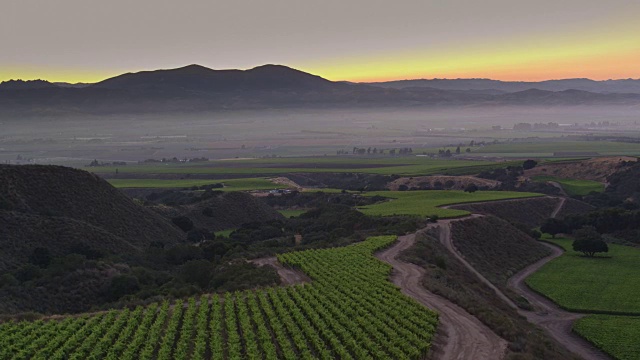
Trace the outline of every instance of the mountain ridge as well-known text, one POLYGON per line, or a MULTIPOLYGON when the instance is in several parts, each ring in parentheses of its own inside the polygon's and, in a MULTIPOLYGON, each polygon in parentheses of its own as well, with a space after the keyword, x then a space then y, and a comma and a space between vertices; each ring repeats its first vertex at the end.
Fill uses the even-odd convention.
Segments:
POLYGON ((94 115, 159 113, 187 113, 249 109, 286 108, 380 108, 487 106, 587 106, 591 105, 640 106, 640 80, 624 80, 624 87, 638 92, 585 91, 588 84, 601 84, 587 79, 548 81, 539 89, 526 82, 513 84, 484 79, 468 80, 411 80, 387 83, 358 83, 336 82, 286 66, 269 64, 246 70, 216 70, 193 64, 184 67, 122 74, 87 86, 60 86, 44 81, 34 83, 22 82, 0 82, 0 117, 94 115), (506 89, 495 89, 488 85, 501 86, 506 89))

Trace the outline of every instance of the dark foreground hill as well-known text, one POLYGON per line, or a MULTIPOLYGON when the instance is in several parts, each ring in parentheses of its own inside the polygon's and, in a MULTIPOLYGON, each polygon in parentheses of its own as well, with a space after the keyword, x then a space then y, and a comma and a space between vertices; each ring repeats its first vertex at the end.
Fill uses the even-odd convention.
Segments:
POLYGON ((7 270, 27 261, 33 250, 38 247, 48 249, 54 257, 62 255, 74 247, 81 247, 108 254, 123 254, 142 251, 153 242, 160 242, 166 244, 176 244, 184 239, 184 234, 170 222, 152 211, 136 204, 132 200, 97 176, 84 171, 56 166, 27 165, 23 166, 0 165, 0 266, 0 270, 7 270))
POLYGON ((173 206, 161 205, 153 206, 152 209, 168 218, 172 218, 184 216, 190 219, 193 223, 194 228, 201 228, 213 231, 217 231, 236 228, 243 224, 257 222, 264 222, 274 220, 284 220, 283 216, 264 202, 247 193, 235 192, 220 192, 207 199, 193 204, 173 206))

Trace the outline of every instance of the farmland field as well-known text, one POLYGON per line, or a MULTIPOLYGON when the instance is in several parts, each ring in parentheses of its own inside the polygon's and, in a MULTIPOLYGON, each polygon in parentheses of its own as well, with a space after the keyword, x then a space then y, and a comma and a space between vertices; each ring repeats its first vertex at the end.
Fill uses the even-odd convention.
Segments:
POLYGON ((562 256, 550 262, 528 278, 526 282, 530 287, 546 296, 567 310, 581 312, 592 312, 628 314, 640 314, 640 272, 637 265, 640 261, 640 249, 625 246, 609 244, 609 253, 593 258, 587 258, 573 251, 571 246, 572 242, 568 239, 557 239, 553 242, 563 247, 567 251, 562 256))
POLYGON ((242 178, 240 179, 229 179, 211 180, 189 179, 168 180, 156 179, 109 179, 108 182, 116 188, 183 188, 221 183, 225 184, 224 188, 215 189, 215 190, 228 191, 268 190, 282 188, 286 188, 286 186, 280 184, 276 184, 265 178, 242 178))
POLYGON ((602 141, 545 141, 543 142, 519 142, 504 144, 488 145, 473 151, 472 154, 485 154, 499 155, 509 157, 527 156, 536 157, 546 157, 553 156, 553 152, 594 152, 603 155, 640 155, 640 144, 602 141))
POLYGON ((577 321, 572 329, 598 347, 611 355, 617 359, 624 360, 636 360, 640 359, 640 327, 640 317, 624 316, 598 315, 591 315, 577 321))
POLYGON ((465 203, 500 200, 532 197, 541 196, 540 194, 521 192, 495 191, 479 191, 472 193, 456 190, 426 190, 424 191, 379 191, 366 193, 366 196, 379 196, 391 198, 391 200, 360 208, 358 209, 367 215, 380 216, 405 215, 411 215, 427 217, 433 215, 440 217, 461 217, 469 214, 469 211, 441 208, 441 206, 465 203))
POLYGON ((511 163, 474 160, 435 159, 414 156, 408 157, 364 157, 350 156, 346 157, 330 156, 326 157, 309 157, 237 160, 211 161, 204 163, 177 163, 141 165, 132 165, 116 167, 96 167, 89 170, 99 174, 115 174, 117 168, 119 177, 125 177, 129 174, 196 174, 257 176, 262 175, 274 175, 292 173, 337 173, 354 172, 387 175, 413 175, 444 174, 456 175, 477 173, 485 170, 512 165, 511 163))
POLYGON ((280 213, 287 218, 293 217, 297 217, 306 212, 308 210, 278 210, 279 214, 280 213))
POLYGON ((372 257, 372 253, 393 243, 397 237, 381 236, 342 248, 296 252, 278 255, 281 262, 301 269, 311 277, 312 283, 287 287, 237 292, 179 300, 172 307, 167 303, 122 310, 112 310, 104 314, 31 322, 0 324, 0 358, 35 359, 295 359, 421 359, 428 352, 438 322, 436 314, 403 294, 387 280, 392 267, 372 257))
POLYGON ((551 181, 559 183, 568 195, 587 195, 592 192, 600 192, 604 191, 604 184, 596 181, 589 180, 569 179, 559 178, 551 176, 536 176, 531 179, 534 181, 540 182, 544 182, 551 181))

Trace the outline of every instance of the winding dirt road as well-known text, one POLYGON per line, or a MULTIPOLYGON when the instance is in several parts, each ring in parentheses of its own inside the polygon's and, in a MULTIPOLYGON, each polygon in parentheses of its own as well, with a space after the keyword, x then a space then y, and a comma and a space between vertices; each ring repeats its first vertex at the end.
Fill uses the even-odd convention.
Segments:
POLYGON ((489 359, 501 359, 504 355, 507 342, 496 334, 476 318, 457 305, 444 298, 427 291, 420 283, 425 271, 419 266, 396 259, 399 253, 411 247, 415 241, 415 233, 399 237, 398 241, 391 247, 381 252, 375 256, 393 266, 391 281, 401 288, 402 292, 439 313, 440 325, 447 336, 445 345, 440 349, 442 353, 439 359, 446 360, 489 359))
MULTIPOLYGON (((530 265, 513 276, 507 281, 507 286, 513 289, 520 295, 526 298, 535 310, 530 312, 520 308, 500 290, 474 268, 455 247, 450 230, 451 223, 455 221, 463 221, 482 216, 475 214, 464 218, 444 220, 439 221, 440 229, 440 242, 459 260, 484 283, 492 289, 503 301, 516 310, 530 322, 544 329, 551 336, 570 351, 587 360, 600 360, 611 359, 610 357, 579 336, 572 332, 572 323, 586 315, 565 311, 551 301, 531 290, 525 283, 525 279, 538 270, 548 262, 562 255, 564 251, 556 246, 546 243, 542 243, 551 250, 552 254, 530 265)), ((555 218, 561 210, 566 202, 566 198, 559 198, 560 200, 553 211, 550 217, 555 218)))

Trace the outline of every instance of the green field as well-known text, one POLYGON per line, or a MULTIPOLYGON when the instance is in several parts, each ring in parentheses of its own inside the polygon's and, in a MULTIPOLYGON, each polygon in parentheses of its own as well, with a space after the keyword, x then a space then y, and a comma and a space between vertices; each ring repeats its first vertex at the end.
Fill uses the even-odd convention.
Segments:
POLYGON ((306 210, 292 210, 286 209, 288 210, 278 210, 278 212, 287 218, 293 217, 297 217, 306 212, 308 211, 306 210))
POLYGON ((278 257, 281 262, 300 269, 310 276, 312 283, 293 286, 230 292, 177 301, 172 305, 167 302, 133 309, 113 310, 103 313, 64 317, 37 321, 0 324, 0 359, 37 359, 48 360, 81 359, 165 360, 174 359, 370 359, 423 359, 429 351, 438 321, 438 315, 402 293, 389 280, 391 266, 373 257, 374 252, 390 245, 396 240, 395 235, 371 238, 348 247, 287 253, 278 257))
POLYGON ((573 330, 577 332, 596 346, 619 360, 636 360, 640 359, 640 323, 640 317, 624 316, 598 315, 591 315, 577 321, 573 326, 573 330))
POLYGON ((237 229, 229 229, 225 230, 217 231, 215 233, 216 238, 219 237, 229 237, 229 236, 232 232, 236 230, 237 229))
POLYGON ((213 180, 191 179, 164 180, 160 179, 108 179, 108 182, 116 188, 185 188, 220 183, 224 183, 225 187, 213 190, 231 191, 266 190, 286 188, 286 185, 276 184, 265 178, 242 178, 240 179, 227 179, 213 180))
MULTIPOLYGON (((200 174, 223 175, 265 175, 278 175, 290 173, 338 173, 353 172, 386 175, 414 175, 447 174, 453 175, 474 174, 482 171, 521 163, 494 162, 478 160, 432 159, 427 157, 410 156, 398 157, 368 157, 350 156, 346 157, 330 156, 325 157, 309 157, 211 161, 204 163, 179 163, 139 165, 132 165, 117 167, 119 177, 125 177, 129 174, 200 174)), ((97 174, 115 174, 116 167, 99 167, 89 169, 97 174)))
POLYGON ((458 217, 468 215, 469 212, 462 210, 440 208, 441 206, 465 203, 489 201, 541 196, 541 194, 518 192, 494 191, 478 191, 474 193, 470 193, 458 190, 427 190, 423 191, 385 191, 369 192, 364 195, 369 196, 381 196, 393 199, 391 200, 358 209, 368 215, 381 216, 404 215, 412 215, 425 217, 436 215, 439 217, 458 217))
POLYGON ((488 145, 473 151, 471 154, 497 155, 509 157, 510 156, 517 156, 546 157, 553 156, 553 152, 595 152, 601 155, 630 155, 628 156, 640 155, 640 144, 631 143, 600 141, 540 141, 538 142, 517 142, 502 144, 488 145))
POLYGON ((589 180, 569 179, 559 178, 551 176, 536 176, 531 179, 537 182, 544 182, 551 181, 559 183, 568 195, 578 195, 582 196, 587 195, 592 192, 600 192, 604 191, 604 184, 596 181, 589 180))
POLYGON ((640 272, 638 266, 640 262, 640 249, 625 246, 610 244, 608 253, 595 258, 587 258, 573 251, 571 247, 572 241, 568 239, 557 239, 552 241, 567 250, 562 256, 550 262, 527 279, 526 283, 533 289, 543 294, 564 308, 570 311, 621 314, 640 314, 640 272))

